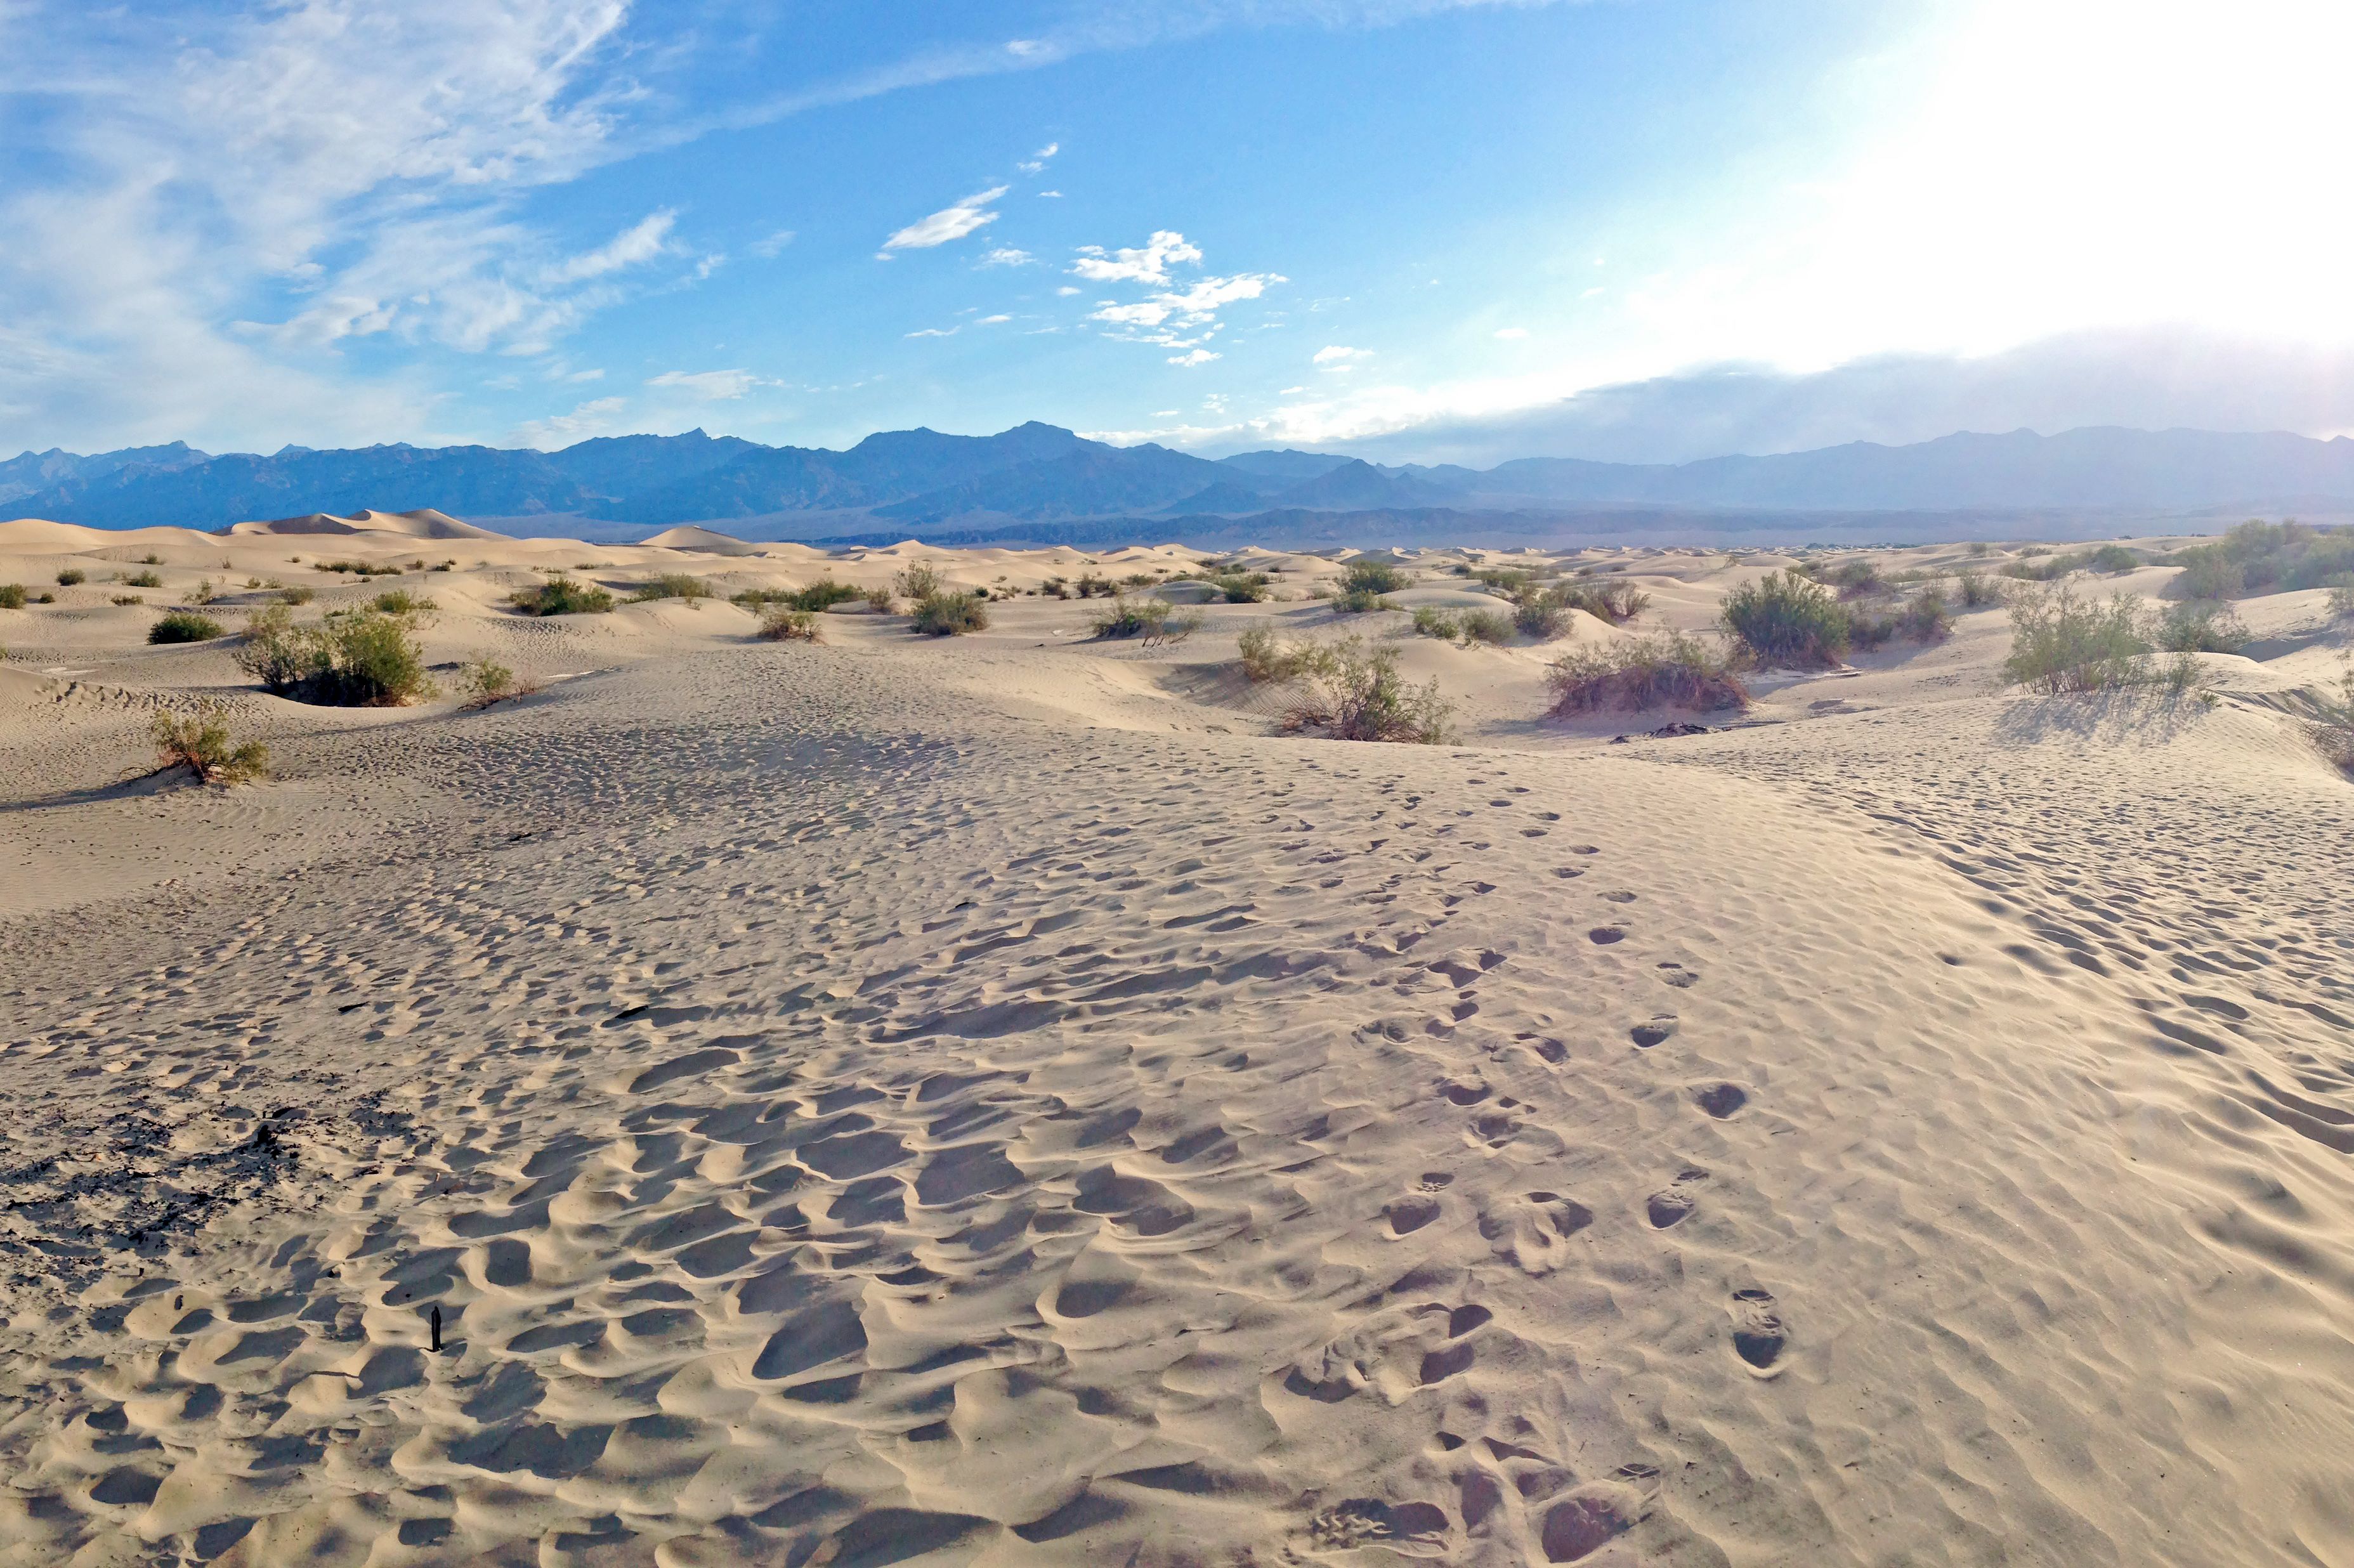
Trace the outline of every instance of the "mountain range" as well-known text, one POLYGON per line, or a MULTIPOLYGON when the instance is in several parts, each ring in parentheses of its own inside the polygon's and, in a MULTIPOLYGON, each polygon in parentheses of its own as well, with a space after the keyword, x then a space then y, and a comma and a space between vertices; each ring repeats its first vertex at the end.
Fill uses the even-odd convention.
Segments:
POLYGON ((981 438, 917 429, 874 434, 847 450, 777 447, 702 432, 597 438, 557 450, 396 445, 330 450, 289 447, 272 454, 207 454, 178 442, 87 456, 53 450, 0 461, 0 513, 113 528, 164 524, 207 529, 290 514, 427 508, 508 526, 543 518, 588 537, 703 523, 749 537, 833 537, 955 532, 960 537, 1024 536, 1096 520, 1182 520, 1195 525, 1265 514, 1517 514, 1630 508, 1706 514, 1978 514, 2063 509, 2354 509, 2354 440, 2272 434, 2087 428, 2051 435, 1962 433, 1904 447, 1860 442, 1808 451, 1655 465, 1528 457, 1487 469, 1375 464, 1343 454, 1280 450, 1204 459, 1156 445, 1113 446, 1036 421, 981 438))

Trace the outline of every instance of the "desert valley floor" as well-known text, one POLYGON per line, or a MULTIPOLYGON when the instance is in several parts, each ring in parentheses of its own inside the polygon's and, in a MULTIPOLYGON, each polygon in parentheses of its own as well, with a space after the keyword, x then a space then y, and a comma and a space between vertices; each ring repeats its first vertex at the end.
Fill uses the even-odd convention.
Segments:
MULTIPOLYGON (((2313 591, 2244 599, 2247 651, 2204 657, 2215 696, 2032 697, 2001 686, 2002 609, 1821 675, 1762 678, 1747 716, 1653 738, 1667 715, 1546 721, 1543 647, 1390 642, 1458 705, 1456 745, 1363 745, 1284 734, 1233 662, 1244 629, 1331 630, 1331 557, 1257 554, 1277 589, 1168 646, 1090 639, 1087 602, 1020 595, 1052 575, 1169 572, 1194 554, 617 546, 398 533, 398 520, 337 537, 0 524, 0 581, 90 580, 0 619, 0 1563, 879 1564, 2354 1564, 2354 786, 2316 753, 2297 713, 2349 640, 2313 591), (146 625, 205 577, 233 626, 249 578, 313 585, 319 611, 402 583, 436 601, 420 636, 437 665, 493 654, 545 688, 493 707, 317 708, 263 694, 232 663, 233 641, 148 648, 146 625), (933 640, 854 604, 823 617, 823 643, 767 643, 723 597, 534 620, 504 601, 546 566, 618 586, 685 571, 718 588, 885 580, 916 560, 1003 595, 985 632, 933 640), (228 789, 148 777, 152 714, 206 692, 273 751, 275 779, 228 789), (138 606, 113 582, 154 556, 160 582, 138 606), (322 560, 429 566, 366 583, 322 560)), ((1653 625, 1703 628, 1725 592, 1789 556, 1617 549, 1563 557, 1638 583, 1653 625)), ((1490 603, 1444 552, 1413 558, 1405 606, 1490 603)), ((1889 569, 1963 562, 1942 546, 1872 556, 1889 569)), ((2159 597, 2168 567, 2100 583, 2159 597)))

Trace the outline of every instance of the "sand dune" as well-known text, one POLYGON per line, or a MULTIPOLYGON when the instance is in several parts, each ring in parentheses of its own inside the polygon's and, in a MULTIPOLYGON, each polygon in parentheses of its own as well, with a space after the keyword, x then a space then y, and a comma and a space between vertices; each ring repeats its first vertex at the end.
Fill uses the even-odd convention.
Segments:
MULTIPOLYGON (((2354 788, 2315 753, 2294 700, 2332 674, 2350 632, 2310 593, 2245 600, 2250 651, 2208 657, 2217 699, 2027 697, 2000 686, 2001 610, 1820 674, 1766 676, 1747 718, 1695 736, 1610 743, 1669 715, 1543 721, 1544 646, 1456 647, 1308 597, 1340 569, 1323 556, 1253 556, 1277 588, 1172 646, 1090 641, 1087 604, 1027 594, 1049 577, 1175 570, 1192 552, 719 551, 466 537, 439 547, 334 535, 334 551, 403 566, 398 579, 323 572, 284 534, 215 537, 139 606, 115 606, 122 544, 0 524, 0 581, 44 582, 76 550, 91 580, 0 620, 0 903, 8 1031, 2 1562, 776 1563, 2302 1563, 2354 1562, 2344 1454, 2354 1446, 2354 788), (146 648, 144 625, 206 575, 225 620, 299 578, 318 615, 398 586, 433 597, 428 659, 499 658, 546 688, 489 710, 311 708, 253 690, 221 643, 146 648), (820 646, 765 644, 722 599, 534 621, 504 597, 554 567, 614 588, 685 569, 723 588, 883 582, 915 560, 1002 597, 980 636, 920 640, 899 617, 831 612, 820 646), (1370 636, 1458 704, 1459 744, 1399 747, 1283 736, 1233 661, 1242 630, 1370 636), (278 753, 278 779, 232 790, 132 782, 150 715, 198 693, 278 753)), ((1590 551, 1654 599, 1636 626, 1693 629, 1781 557, 1590 551)), ((1423 553, 1405 603, 1477 604, 1453 554, 1423 553)))
POLYGON ((393 514, 369 509, 349 517, 318 513, 265 522, 249 522, 233 524, 223 532, 231 536, 260 535, 343 535, 389 534, 411 539, 497 539, 504 536, 462 522, 431 508, 393 514))

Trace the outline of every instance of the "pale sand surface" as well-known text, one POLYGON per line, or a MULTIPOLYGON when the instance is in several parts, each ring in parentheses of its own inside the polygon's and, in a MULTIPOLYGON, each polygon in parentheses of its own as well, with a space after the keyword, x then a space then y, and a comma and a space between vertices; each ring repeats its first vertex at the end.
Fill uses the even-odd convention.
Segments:
MULTIPOLYGON (((0 622, 0 1085, 8 1201, 0 1213, 0 1563, 2354 1563, 2354 788, 2317 758, 2293 713, 2349 640, 2311 593, 2246 601, 2254 657, 2211 657, 2221 700, 2029 698, 1999 689, 2003 613, 1858 660, 1860 673, 1762 680, 1755 723, 1695 737, 1606 742, 1673 716, 1543 722, 1544 650, 1391 643, 1463 705, 1460 745, 1414 748, 1287 737, 1230 662, 1245 627, 1334 628, 1300 590, 1333 561, 1271 555, 1283 600, 1213 608, 1204 631, 1172 648, 1087 641, 1084 604, 1018 599, 979 637, 926 641, 896 618, 831 613, 824 646, 761 644, 737 607, 668 601, 542 621, 501 608, 538 563, 627 584, 684 569, 722 587, 885 580, 916 558, 974 585, 1183 564, 1190 552, 707 552, 408 535, 122 534, 0 524, 0 582, 92 578, 0 622), (146 623, 208 576, 232 627, 249 575, 318 587, 309 615, 398 586, 432 593, 431 660, 496 656, 547 688, 491 709, 318 710, 247 686, 224 643, 147 649, 146 623), (208 691, 275 752, 279 779, 236 790, 138 781, 152 711, 208 691), (363 586, 312 568, 355 558, 459 564, 363 586), (108 577, 154 553, 165 586, 122 608, 108 577)), ((1783 557, 1594 551, 1656 597, 1643 625, 1703 626, 1726 590, 1783 557)), ((1433 575, 1405 603, 1492 603, 1433 575)))

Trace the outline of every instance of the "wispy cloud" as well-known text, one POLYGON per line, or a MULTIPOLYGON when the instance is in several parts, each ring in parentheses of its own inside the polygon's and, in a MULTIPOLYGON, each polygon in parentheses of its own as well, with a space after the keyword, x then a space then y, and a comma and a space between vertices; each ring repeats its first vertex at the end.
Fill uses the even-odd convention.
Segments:
POLYGON ((567 259, 547 269, 544 276, 553 285, 602 277, 652 260, 665 252, 676 214, 663 208, 653 213, 601 248, 567 259))
POLYGON ((1201 250, 1187 241, 1182 233, 1164 230, 1153 232, 1144 247, 1108 251, 1100 246, 1081 247, 1069 272, 1093 281, 1134 281, 1156 285, 1169 283, 1168 269, 1172 264, 1198 263, 1204 259, 1201 250))
POLYGON ((1048 162, 1060 152, 1059 143, 1051 143, 1038 151, 1028 160, 1022 162, 1016 165, 1022 174, 1034 176, 1043 173, 1048 162))
POLYGON ((1035 258, 1029 252, 1011 247, 1001 247, 991 249, 981 257, 980 264, 985 266, 1017 267, 1035 264, 1035 258))
POLYGON ((999 215, 986 207, 1004 195, 1008 187, 1001 185, 966 197, 893 233, 883 244, 882 250, 886 254, 896 250, 936 248, 970 235, 996 219, 999 215))
POLYGON ((1219 356, 1202 348, 1204 342, 1222 330, 1218 313, 1229 304, 1260 297, 1267 287, 1286 281, 1280 274, 1257 273, 1202 277, 1181 288, 1170 271, 1172 267, 1199 265, 1204 253, 1174 230, 1158 230, 1140 248, 1111 249, 1097 246, 1081 247, 1069 271, 1095 281, 1129 281, 1159 286, 1155 291, 1135 301, 1101 300, 1087 318, 1115 329, 1114 336, 1189 352, 1170 357, 1171 364, 1197 366, 1219 356))
POLYGON ((668 371, 649 378, 645 384, 649 387, 680 391, 704 402, 739 399, 757 387, 774 384, 743 368, 699 372, 668 371))
POLYGON ((1321 367, 1370 357, 1373 351, 1344 345, 1329 345, 1317 351, 1312 357, 1315 364, 1321 367))
POLYGON ((624 398, 614 397, 580 403, 569 414, 555 415, 518 425, 509 439, 521 445, 546 449, 567 445, 607 432, 613 428, 613 417, 627 406, 624 398))
POLYGON ((1222 355, 1214 352, 1200 348, 1196 348, 1183 355, 1169 356, 1168 363, 1173 366, 1193 367, 1220 359, 1222 355))
POLYGON ((773 259, 792 244, 797 237, 796 231, 790 229, 779 229, 754 242, 747 248, 753 256, 765 260, 773 259))

